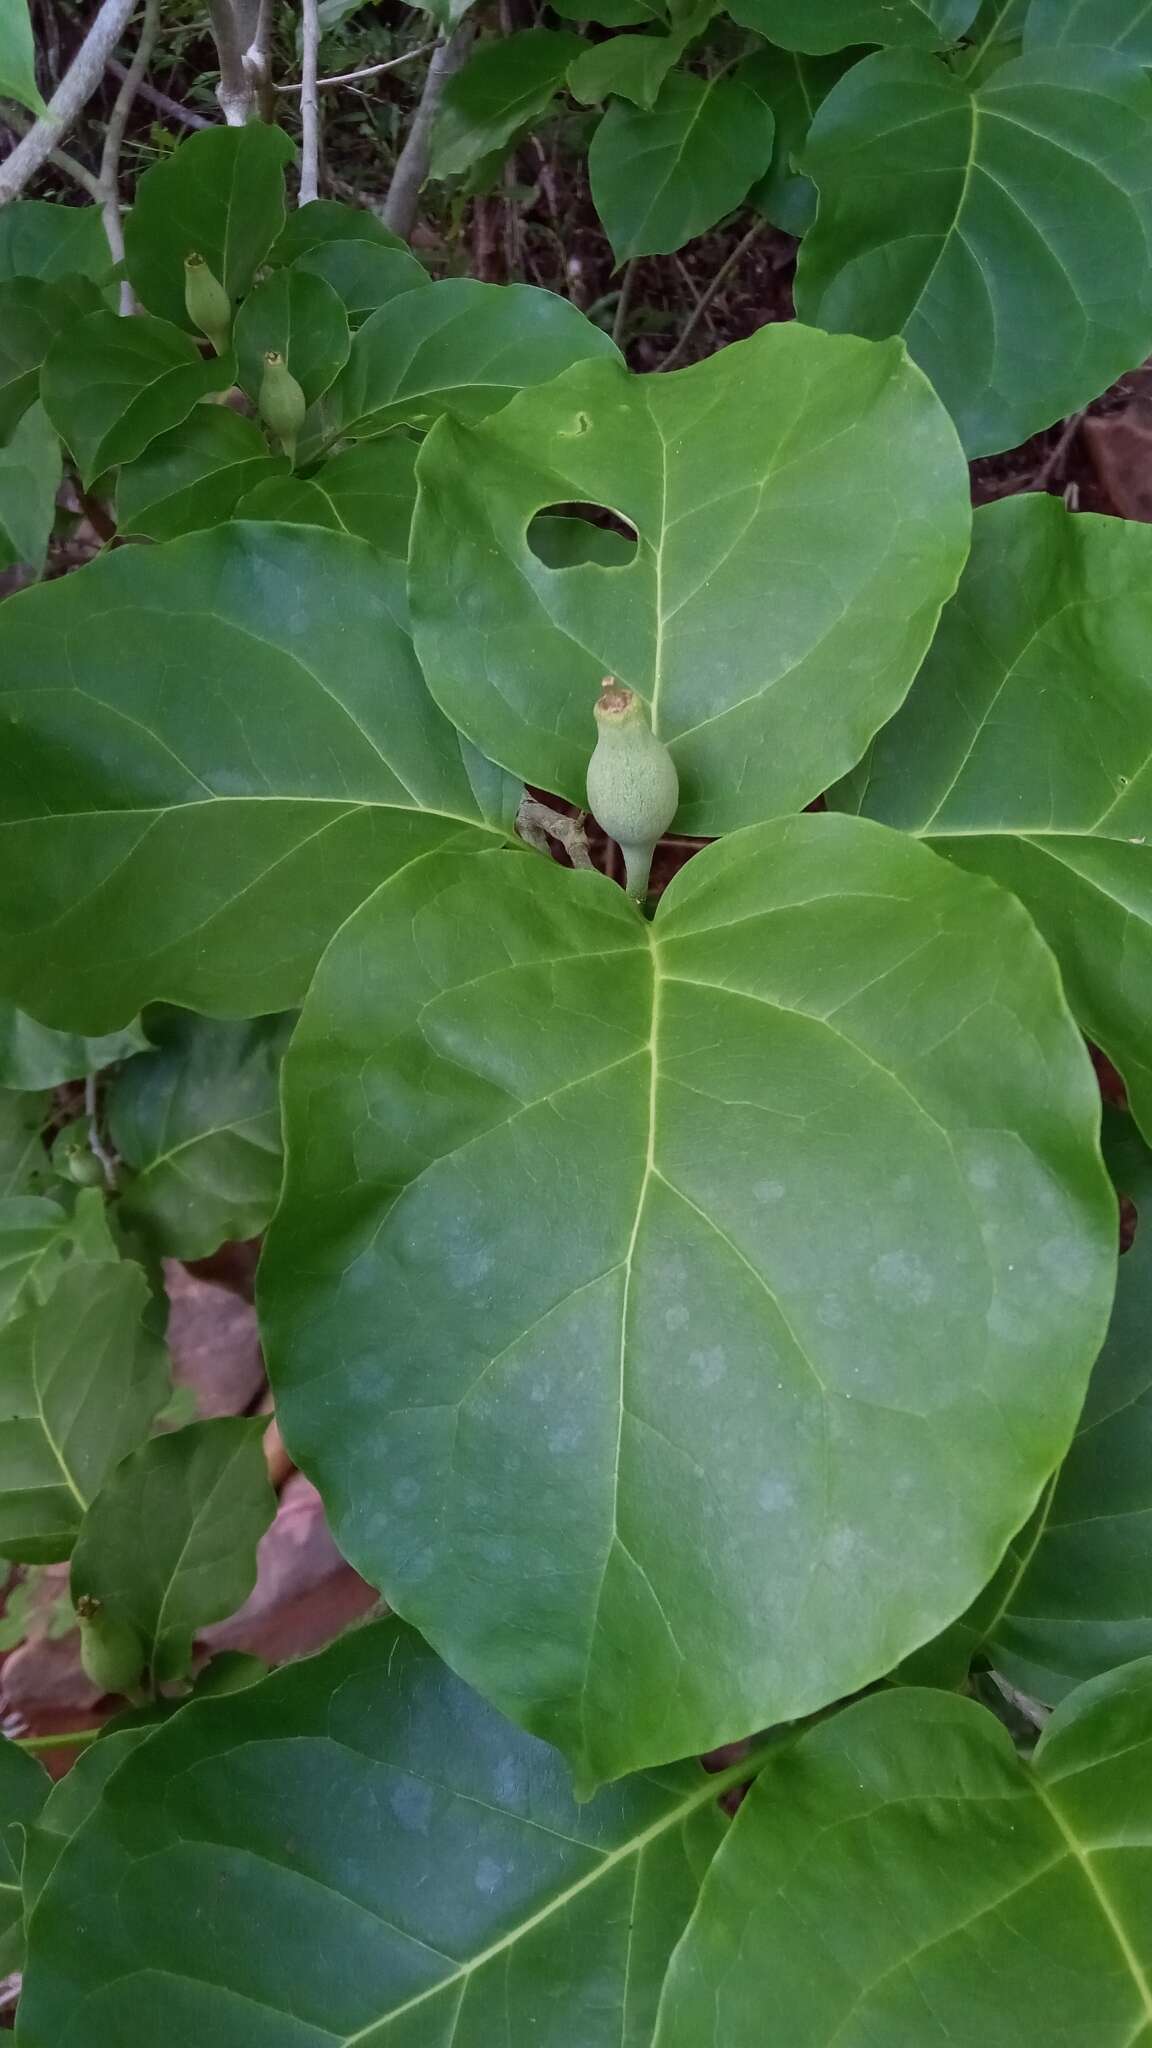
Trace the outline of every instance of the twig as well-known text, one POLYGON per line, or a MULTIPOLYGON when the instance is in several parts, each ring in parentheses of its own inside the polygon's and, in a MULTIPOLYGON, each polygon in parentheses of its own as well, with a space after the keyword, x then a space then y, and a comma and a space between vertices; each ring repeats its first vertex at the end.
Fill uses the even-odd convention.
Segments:
POLYGON ((274 88, 271 82, 269 55, 272 33, 275 0, 260 0, 251 38, 243 54, 244 67, 255 88, 259 113, 262 120, 269 122, 275 119, 274 88))
POLYGON ((727 257, 699 298, 674 347, 657 367, 661 371, 669 371, 681 360, 692 337, 723 284, 756 240, 765 230, 765 224, 758 219, 727 257))
POLYGON ((428 173, 432 132, 447 83, 463 66, 470 48, 473 32, 471 21, 464 21, 448 37, 437 42, 430 61, 422 93, 407 138, 397 161, 381 217, 386 227, 406 240, 410 239, 416 220, 419 197, 428 173))
POLYGON ((98 1727, 55 1734, 24 1737, 4 1737, 14 1746, 30 1752, 46 1751, 55 1749, 86 1746, 95 1741, 101 1732, 98 1727))
MULTIPOLYGON (((137 96, 159 111, 167 115, 169 119, 190 129, 202 129, 215 125, 203 116, 184 107, 148 82, 140 81, 137 86, 137 96)), ((107 70, 122 83, 128 77, 128 68, 115 59, 109 59, 107 70)))
POLYGON ((49 157, 78 117, 102 79, 108 59, 133 12, 135 0, 104 0, 77 54, 46 108, 0 167, 0 206, 16 198, 49 157))
POLYGON ((1072 444, 1088 411, 1086 406, 1065 419, 1063 429, 1055 445, 1033 475, 1031 489, 1043 490, 1062 471, 1072 444))
POLYGON ((585 828, 585 812, 572 817, 554 810, 525 792, 519 806, 515 822, 517 833, 535 850, 550 855, 549 839, 553 839, 567 851, 573 868, 593 869, 594 863, 589 849, 585 828))
POLYGON ((302 129, 299 192, 299 204, 303 206, 317 199, 319 187, 320 126, 317 81, 319 34, 318 0, 302 0, 302 74, 300 104, 302 129))
POLYGON ((102 1167, 107 1188, 114 1191, 118 1183, 117 1165, 115 1157, 105 1146, 99 1130, 97 1075, 93 1071, 85 1077, 85 1111, 88 1121, 89 1148, 102 1167))
MULTIPOLYGON (((428 42, 420 45, 394 58, 360 69, 315 80, 318 89, 339 86, 386 73, 435 49, 436 42, 428 42)), ((274 91, 281 94, 293 94, 301 92, 303 86, 298 82, 286 81, 275 86, 274 91)))
MULTIPOLYGON (((102 197, 100 182, 96 174, 76 158, 64 150, 58 148, 51 150, 48 161, 66 174, 99 205, 102 197)), ((4 124, 21 137, 31 132, 32 119, 21 109, 13 107, 4 109, 4 124)))
MULTIPOLYGON (((160 0, 145 0, 138 42, 132 61, 125 74, 108 120, 101 157, 99 176, 99 197, 106 236, 115 262, 123 262, 124 242, 119 193, 120 156, 127 122, 145 71, 150 61, 159 25, 160 0)), ((135 312, 136 303, 131 284, 125 279, 120 286, 120 313, 126 316, 135 312)))
POLYGON ((625 330, 636 272, 638 259, 632 258, 626 264, 616 306, 612 329, 612 341, 620 347, 625 330))

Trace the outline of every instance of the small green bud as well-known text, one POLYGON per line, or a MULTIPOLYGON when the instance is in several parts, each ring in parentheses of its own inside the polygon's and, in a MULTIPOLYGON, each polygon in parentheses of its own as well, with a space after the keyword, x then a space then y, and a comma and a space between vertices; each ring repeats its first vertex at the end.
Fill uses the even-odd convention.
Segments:
POLYGON ((603 830, 618 843, 625 858, 627 892, 638 902, 644 902, 655 846, 674 820, 679 796, 677 769, 667 748, 652 732, 647 707, 639 696, 606 676, 595 709, 598 735, 587 773, 588 808, 603 830))
POLYGON ((189 319, 210 341, 217 355, 224 355, 230 344, 233 315, 228 293, 199 253, 194 251, 185 258, 185 304, 189 319))
POLYGON ((75 1604, 80 1626, 82 1667, 89 1680, 104 1693, 128 1694, 136 1687, 144 1671, 145 1659, 143 1646, 134 1627, 122 1617, 110 1613, 98 1598, 83 1595, 75 1604))
POLYGON ((259 392, 258 407, 261 417, 280 441, 289 461, 294 459, 297 436, 305 418, 307 407, 303 391, 278 351, 267 351, 264 356, 265 367, 259 392))
POLYGON ((87 1122, 83 1119, 76 1119, 64 1126, 56 1136, 51 1149, 51 1161, 56 1172, 63 1178, 71 1179, 75 1184, 85 1187, 102 1187, 106 1184, 103 1166, 91 1149, 87 1122))

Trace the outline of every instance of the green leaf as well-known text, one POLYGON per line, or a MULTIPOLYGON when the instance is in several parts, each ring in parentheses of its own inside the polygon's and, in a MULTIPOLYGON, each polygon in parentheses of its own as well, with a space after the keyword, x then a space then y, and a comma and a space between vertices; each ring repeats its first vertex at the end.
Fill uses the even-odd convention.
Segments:
POLYGON ((112 1614, 131 1622, 145 1648, 154 1685, 185 1677, 191 1660, 193 1640, 200 1629, 229 1616, 240 1607, 255 1585, 257 1547, 276 1510, 262 1445, 268 1419, 258 1416, 202 1421, 147 1443, 123 1460, 84 1516, 71 1562, 72 1600, 93 1596, 112 1614))
POLYGON ((93 205, 65 205, 37 200, 19 200, 0 207, 0 281, 21 277, 34 277, 55 280, 78 273, 101 282, 107 277, 112 262, 99 208, 93 205))
POLYGON ((978 10, 978 0, 737 0, 734 6, 730 0, 727 9, 733 18, 784 49, 818 56, 862 44, 904 45, 929 51, 954 42, 971 26, 978 10))
POLYGON ((50 1785, 48 1796, 27 1831, 21 1878, 25 1916, 31 1913, 63 1848, 95 1808, 108 1779, 130 1753, 153 1732, 150 1726, 139 1726, 104 1734, 80 1754, 62 1779, 50 1785))
POLYGON ((1146 650, 1152 627, 1152 533, 1139 524, 1067 512, 1060 500, 1034 493, 983 508, 976 516, 970 561, 909 700, 838 795, 844 806, 925 836, 954 862, 990 875, 1024 901, 1060 961, 1069 1000, 1084 1029, 1124 1073, 1135 1117, 1152 1140, 1152 1053, 1147 1030, 1152 1001, 1152 705, 1146 650))
POLYGON ((43 407, 37 402, 25 413, 6 442, 0 445, 0 568, 24 563, 39 573, 43 568, 56 511, 56 494, 62 478, 62 455, 59 439, 47 420, 43 407))
MULTIPOLYGON (((57 1202, 29 1195, 12 1195, 0 1200, 0 1320, 9 1318, 16 1310, 46 1299, 62 1266, 76 1249, 77 1231, 73 1220, 57 1202)), ((42 1121, 47 1104, 38 1097, 42 1121)), ((41 1174, 41 1185, 49 1176, 41 1174)))
POLYGON ((772 161, 766 174, 750 194, 750 204, 776 227, 799 238, 809 230, 816 215, 817 196, 813 181, 796 168, 817 110, 839 78, 859 58, 856 50, 820 57, 807 57, 796 52, 765 48, 745 61, 738 75, 763 97, 774 113, 775 125, 772 161))
POLYGON ((279 351, 310 405, 326 391, 347 360, 352 339, 342 299, 325 279, 299 267, 274 272, 245 299, 235 322, 234 340, 240 384, 256 401, 265 369, 264 352, 279 351))
POLYGON ((0 0, 0 98, 15 100, 39 117, 47 111, 36 82, 34 42, 27 0, 0 0))
POLYGON ((236 514, 238 504, 262 479, 287 475, 288 465, 284 457, 271 455, 265 438, 256 423, 223 405, 197 405, 185 421, 157 439, 134 461, 121 467, 115 492, 120 532, 164 541, 223 522, 236 514))
POLYGON ((125 1029, 103 1037, 85 1038, 52 1030, 9 1004, 0 1002, 0 1089, 45 1089, 98 1071, 147 1048, 149 1041, 137 1019, 125 1029))
POLYGON ((808 802, 860 755, 870 735, 906 694, 967 549, 969 482, 950 421, 902 350, 827 337, 791 324, 770 326, 691 369, 641 379, 612 363, 584 365, 476 427, 442 421, 418 457, 420 493, 413 534, 410 590, 419 654, 433 694, 478 747, 527 782, 583 803, 599 679, 610 672, 649 701, 656 733, 672 747, 681 779, 680 830, 711 835, 808 802), (525 533, 535 512, 572 501, 610 507, 638 530, 639 548, 628 567, 551 570, 534 555, 525 533))
POLYGON ((709 80, 678 72, 666 79, 650 112, 616 99, 597 128, 589 150, 588 165, 593 200, 618 264, 634 256, 675 251, 739 205, 768 168, 772 155, 774 124, 771 109, 745 84, 730 75, 709 80))
POLYGON ((569 65, 586 47, 581 38, 569 32, 532 28, 480 41, 464 66, 448 80, 433 134, 430 169, 432 177, 445 178, 461 174, 490 153, 502 150, 520 128, 544 112, 563 85, 569 65))
POLYGON ((186 1259, 207 1257, 225 1241, 256 1237, 269 1221, 279 1193, 282 1167, 278 1089, 280 1060, 295 1018, 291 1015, 238 1024, 218 1022, 177 1012, 149 1023, 157 1047, 129 1061, 111 1083, 105 1102, 109 1133, 127 1168, 117 1212, 156 1253, 186 1259))
POLYGON ((0 607, 0 694, 18 714, 0 750, 0 979, 9 998, 68 1029, 110 1031, 159 998, 218 1015, 265 1014, 298 1001, 330 933, 386 874, 441 843, 493 843, 454 731, 429 698, 406 632, 401 571, 352 537, 237 522, 157 547, 117 549, 74 575, 17 595, 0 607), (77 675, 72 650, 83 647, 85 668, 77 675))
POLYGON ((392 558, 406 563, 416 494, 415 462, 418 444, 402 435, 390 434, 347 447, 328 459, 312 481, 323 493, 343 526, 392 558))
POLYGON ((99 295, 87 279, 74 278, 49 282, 41 279, 19 278, 0 284, 0 436, 7 439, 37 395, 41 369, 54 340, 62 331, 75 327, 78 317, 99 307, 99 295))
POLYGON ((128 1262, 74 1257, 55 1276, 46 1297, 0 1325, 0 1555, 26 1563, 46 1563, 69 1555, 84 1513, 121 1459, 141 1442, 169 1390, 166 1349, 148 1327, 149 1287, 141 1268, 128 1262))
POLYGON ((214 2048, 315 2048, 358 2040, 477 2048, 500 2041, 549 2048, 613 2048, 650 2041, 661 1976, 725 1826, 716 1797, 747 1765, 710 1779, 695 1763, 669 1767, 577 1804, 556 1754, 507 1725, 445 1670, 410 1631, 392 1619, 354 1632, 326 1652, 227 1699, 192 1705, 141 1743, 115 1773, 95 1811, 64 1850, 35 1912, 20 2020, 25 2048, 100 2048, 114 2040, 212 2041, 214 2048))
POLYGON ((301 256, 294 267, 297 272, 309 272, 323 279, 340 298, 351 326, 359 327, 367 316, 406 292, 431 285, 432 280, 421 264, 406 248, 344 238, 314 247, 301 256))
POLYGON ((273 266, 293 264, 308 252, 344 241, 370 242, 408 254, 407 244, 385 227, 375 214, 365 208, 327 200, 316 200, 290 213, 266 260, 273 266))
POLYGON ((971 456, 1010 447, 1087 402, 1152 349, 1152 274, 1146 254, 1152 235, 1152 84, 1125 59, 1080 49, 1072 66, 1062 52, 1039 51, 1003 64, 974 89, 931 57, 913 52, 882 52, 853 67, 823 102, 812 128, 803 165, 820 190, 819 216, 802 245, 796 283, 798 316, 828 329, 876 336, 899 333, 952 412, 971 456))
POLYGON ((44 1768, 10 1739, 0 1739, 0 1970, 9 1973, 20 1968, 23 1960, 23 1904, 21 1888, 21 1869, 24 1858, 25 1831, 34 1823, 51 1791, 51 1780, 44 1768))
POLYGON ((101 310, 65 329, 51 347, 40 379, 44 408, 74 458, 85 483, 91 483, 111 467, 137 458, 157 437, 184 421, 203 396, 226 388, 234 379, 234 366, 230 358, 202 357, 193 339, 165 321, 142 315, 129 319, 101 310))
POLYGON ((560 17, 583 22, 591 21, 604 26, 614 27, 667 22, 668 10, 657 0, 561 0, 552 10, 560 17))
POLYGON ((684 50, 684 40, 675 34, 656 35, 620 35, 600 44, 585 47, 583 54, 570 64, 566 78, 573 97, 582 104, 597 104, 614 94, 650 111, 669 72, 684 50))
POLYGON ((674 1959, 663 1993, 656 2048, 699 2048, 704 2040, 738 2044, 762 2039, 764 2012, 787 2048, 844 2048, 873 2041, 887 2048, 925 2048, 930 2038, 976 2044, 1068 2043, 1087 2048, 1131 2048, 1152 2026, 1147 1907, 1152 1827, 1152 1662, 1146 1659, 1080 1690, 1049 1723, 1030 1765, 1018 1757, 1002 1724, 972 1702, 933 1692, 898 1691, 863 1701, 777 1751, 760 1775, 704 1881, 697 1909, 674 1959))
POLYGON ((345 530, 333 505, 317 482, 292 475, 265 477, 256 484, 236 506, 234 515, 237 519, 291 523, 323 527, 336 532, 345 530))
POLYGON ((1032 0, 1023 24, 1025 48, 1067 45, 1088 45, 1113 50, 1143 65, 1152 66, 1152 16, 1146 0, 1032 0))
POLYGON ((539 515, 528 526, 528 543, 534 555, 549 568, 562 569, 595 562, 608 567, 620 566, 632 561, 635 551, 635 544, 613 530, 595 526, 580 517, 539 515))
POLYGON ((674 880, 650 926, 606 879, 523 858, 430 858, 378 892, 328 948, 284 1065, 287 1182, 262 1264, 262 1318, 284 1439, 320 1488, 341 1550, 488 1698, 571 1755, 584 1785, 804 1714, 879 1677, 983 1585, 1070 1438, 1107 1318, 1115 1267, 1115 1204, 1097 1152, 1098 1092, 1051 959, 1018 904, 902 837, 834 817, 797 816, 709 846, 674 880))
POLYGON ((571 302, 537 288, 521 285, 497 286, 470 279, 448 279, 394 300, 369 317, 354 336, 349 361, 314 416, 314 440, 373 436, 398 423, 412 422, 424 427, 443 414, 476 420, 498 409, 525 386, 546 383, 573 364, 595 358, 620 358, 608 335, 588 321, 571 302))
MULTIPOLYGON (((38 1093, 15 1093, 5 1087, 0 1093, 0 1205, 6 1204, 9 1197, 40 1194, 53 1178, 40 1134, 47 1119, 48 1098, 38 1093)), ((0 1300, 3 1294, 3 1284, 0 1280, 0 1300)), ((11 1014, 4 1005, 5 1014, 11 1014)))
POLYGON ((138 181, 134 203, 125 221, 126 268, 129 279, 146 309, 183 328, 191 329, 184 302, 186 256, 199 252, 235 303, 250 289, 257 269, 277 240, 284 222, 283 173, 296 154, 290 139, 279 129, 258 120, 242 127, 212 126, 194 133, 172 154, 153 164, 138 181))

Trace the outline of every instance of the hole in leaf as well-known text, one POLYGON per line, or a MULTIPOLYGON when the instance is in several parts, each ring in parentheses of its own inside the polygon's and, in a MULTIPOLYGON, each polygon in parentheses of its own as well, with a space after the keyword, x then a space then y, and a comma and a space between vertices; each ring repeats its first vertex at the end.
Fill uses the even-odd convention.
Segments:
POLYGON ((637 530, 621 515, 606 507, 584 503, 569 503, 550 506, 537 514, 528 526, 527 541, 532 552, 547 568, 560 569, 592 563, 606 567, 625 567, 635 558, 638 542, 637 530))

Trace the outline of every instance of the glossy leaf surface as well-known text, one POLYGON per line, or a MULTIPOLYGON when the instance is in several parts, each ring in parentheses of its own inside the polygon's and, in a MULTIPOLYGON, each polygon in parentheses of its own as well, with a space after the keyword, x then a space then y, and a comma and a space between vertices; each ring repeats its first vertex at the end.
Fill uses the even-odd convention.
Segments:
POLYGON ((191 253, 200 253, 234 302, 250 289, 258 266, 265 260, 284 223, 284 170, 296 152, 282 129, 256 120, 242 127, 212 126, 195 132, 171 155, 153 164, 138 181, 134 203, 125 223, 127 274, 146 309, 181 327, 191 329, 184 302, 184 260, 191 253))
POLYGON ((1093 398, 1152 348, 1152 274, 1145 256, 1152 234, 1152 83, 1128 61, 1103 52, 1079 50, 1072 66, 1063 52, 1040 50, 1002 65, 974 89, 927 54, 885 51, 852 68, 825 100, 812 127, 803 165, 820 190, 820 213, 802 248, 796 280, 796 310, 815 325, 874 336, 900 333, 952 412, 972 456, 1010 447, 1093 398))
POLYGON ((262 478, 286 475, 288 466, 284 458, 270 454, 268 443, 257 424, 224 406, 197 405, 189 417, 179 426, 152 442, 142 455, 121 469, 115 490, 120 532, 165 541, 233 518, 240 501, 262 478))
POLYGON ((320 1487, 341 1549, 488 1698, 569 1752, 585 1785, 800 1715, 881 1675, 982 1586, 1069 1439, 1106 1321, 1115 1264, 1115 1204, 1096 1152, 1096 1085, 1049 956, 1016 903, 902 838, 838 818, 798 816, 730 837, 698 855, 667 890, 652 926, 604 879, 521 857, 433 858, 377 894, 328 949, 284 1065, 288 1179, 262 1265, 261 1317, 285 1441, 320 1487))
POLYGON ((240 383, 252 399, 257 401, 265 367, 265 351, 278 351, 311 404, 327 390, 346 361, 352 343, 348 320, 341 297, 325 279, 304 268, 293 268, 274 272, 247 296, 235 321, 234 342, 240 383))
POLYGON ((1049 1723, 1030 1766, 1016 1756, 1005 1728, 975 1703, 932 1692, 898 1691, 863 1701, 779 1751, 758 1778, 711 1869, 664 1989, 656 2048, 699 2048, 703 2041, 760 2042, 766 2009, 788 2048, 924 2048, 932 2035, 961 2044, 1056 2042, 1075 2048, 1133 2048, 1152 2028, 1152 1662, 1145 1660, 1079 1691, 1049 1723))
POLYGON ((137 458, 157 437, 184 421, 203 396, 225 389, 235 378, 230 358, 202 357, 195 341, 167 322, 142 315, 127 320, 109 311, 100 311, 64 329, 50 349, 40 380, 45 411, 73 456, 86 484, 94 481, 111 467, 137 458))
POLYGON ((774 130, 773 114, 760 95, 735 78, 720 76, 710 81, 689 73, 675 73, 666 79, 650 111, 615 99, 594 134, 587 160, 592 196, 618 265, 634 256, 675 251, 738 206, 771 162, 774 130))
POLYGON ((769 327, 696 367, 642 378, 609 364, 585 365, 477 427, 441 422, 420 452, 410 587, 418 649, 432 692, 480 749, 529 782, 583 804, 599 679, 609 672, 648 700, 656 733, 671 746, 681 778, 680 830, 711 835, 811 801, 904 697, 965 554, 969 521, 967 476, 950 421, 902 350, 820 335, 793 324, 769 327), (636 528, 640 543, 631 565, 548 569, 525 538, 534 513, 571 500, 610 508, 636 528))
POLYGON ((392 1620, 355 1631, 320 1657, 292 1666, 247 1692, 189 1707, 130 1754, 59 1859, 37 1909, 21 2014, 24 2048, 110 2048, 118 2034, 235 2048, 349 2048, 354 2041, 487 2048, 500 2037, 548 2048, 612 2048, 649 2042, 662 1973, 725 1825, 715 1801, 739 1770, 711 1779, 695 1765, 671 1766, 578 1804, 556 1753, 509 1726, 447 1672, 410 1631, 392 1620))
POLYGON ((295 271, 311 273, 323 279, 337 294, 353 327, 359 326, 368 315, 410 290, 426 287, 433 282, 424 268, 406 248, 352 239, 338 239, 314 246, 296 260, 295 271))
POLYGON ((118 550, 75 575, 10 599, 0 611, 0 694, 20 715, 0 758, 0 977, 10 998, 69 1029, 112 1030, 161 997, 216 1014, 265 1014, 299 1000, 330 933, 388 872, 447 840, 484 843, 483 814, 458 737, 428 696, 407 636, 398 571, 350 536, 236 523, 159 547, 118 550), (74 646, 85 648, 82 679, 71 660, 74 646))
POLYGON ((533 28, 485 40, 475 49, 468 62, 448 80, 434 134, 431 161, 431 176, 443 178, 463 173, 482 158, 506 144, 524 124, 543 112, 564 82, 569 65, 586 48, 581 38, 568 32, 533 28))
POLYGON ((0 449, 0 568, 23 563, 39 573, 43 567, 56 512, 55 502, 62 475, 62 456, 59 438, 47 419, 42 406, 36 402, 24 414, 0 449))

